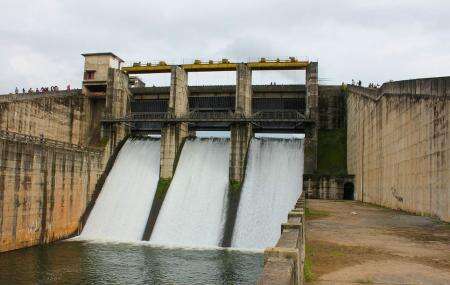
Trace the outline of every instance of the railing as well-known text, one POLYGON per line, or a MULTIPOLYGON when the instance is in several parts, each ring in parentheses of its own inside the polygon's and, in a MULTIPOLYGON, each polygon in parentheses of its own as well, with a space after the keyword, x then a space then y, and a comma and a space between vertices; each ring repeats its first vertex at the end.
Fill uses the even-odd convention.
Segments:
POLYGON ((95 148, 82 146, 70 143, 55 140, 42 137, 38 137, 29 135, 22 134, 8 131, 0 130, 0 139, 4 139, 12 141, 20 142, 30 144, 28 143, 35 144, 44 144, 51 147, 69 150, 83 152, 87 152, 99 153, 103 150, 95 148))
POLYGON ((309 62, 309 57, 304 57, 300 58, 289 56, 282 56, 284 57, 272 58, 261 57, 259 58, 254 57, 242 58, 223 58, 219 60, 214 60, 202 58, 193 59, 169 60, 152 60, 140 61, 126 62, 122 64, 122 67, 142 67, 146 66, 148 67, 178 65, 193 65, 216 64, 231 64, 241 62, 250 63, 286 63, 305 62, 309 62))
POLYGON ((274 122, 311 123, 312 121, 307 120, 304 114, 296 111, 288 111, 275 110, 271 111, 263 111, 257 112, 249 116, 237 113, 225 112, 200 112, 194 111, 182 116, 176 116, 169 112, 155 112, 133 113, 124 117, 118 118, 111 116, 104 116, 101 122, 110 123, 133 122, 156 122, 161 123, 190 122, 194 123, 197 122, 223 122, 227 123, 242 122, 246 123, 274 122))
POLYGON ((74 89, 69 91, 65 90, 57 91, 52 91, 40 93, 24 93, 14 94, 0 95, 0 102, 6 102, 24 100, 38 99, 42 98, 57 97, 61 97, 72 96, 81 95, 81 89, 74 89))
MULTIPOLYGON (((121 69, 128 74, 162 73, 166 73, 171 72, 171 66, 175 65, 179 66, 188 72, 221 71, 236 71, 238 63, 246 61, 231 61, 228 59, 224 58, 220 61, 208 60, 209 61, 195 60, 191 63, 175 64, 169 64, 165 61, 161 61, 156 63, 150 62, 143 63, 139 62, 135 62, 128 66, 124 65, 121 69)), ((272 59, 260 58, 259 60, 246 62, 246 65, 253 70, 291 70, 306 69, 310 61, 300 61, 294 57, 290 57, 287 59, 272 59)))

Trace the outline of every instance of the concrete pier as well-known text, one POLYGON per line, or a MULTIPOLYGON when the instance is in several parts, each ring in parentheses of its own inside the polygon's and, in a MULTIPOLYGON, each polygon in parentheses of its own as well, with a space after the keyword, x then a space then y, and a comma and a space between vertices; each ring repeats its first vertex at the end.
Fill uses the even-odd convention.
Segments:
POLYGON ((306 71, 306 116, 310 119, 316 122, 316 126, 307 130, 305 134, 305 142, 304 146, 305 158, 304 164, 305 168, 305 174, 310 174, 314 173, 317 169, 317 146, 318 134, 319 110, 318 111, 319 104, 318 71, 318 62, 312 62, 307 65, 306 71))
MULTIPOLYGON (((230 181, 239 182, 240 184, 243 180, 245 171, 245 161, 247 154, 249 143, 252 136, 252 127, 250 123, 245 123, 241 124, 235 124, 231 126, 231 141, 230 164, 230 169, 229 173, 230 181)), ((252 113, 252 73, 250 68, 245 64, 242 63, 237 65, 236 84, 235 116, 250 116, 252 113)))
MULTIPOLYGON (((161 137, 161 147, 160 170, 160 178, 165 179, 169 179, 173 177, 174 171, 174 165, 177 154, 184 140, 188 134, 188 128, 187 123, 174 123, 172 124, 167 124, 162 128, 161 137)), ((176 66, 172 67, 170 92, 168 106, 168 113, 175 117, 186 115, 188 112, 188 89, 187 85, 188 81, 188 76, 186 71, 180 67, 176 66)))

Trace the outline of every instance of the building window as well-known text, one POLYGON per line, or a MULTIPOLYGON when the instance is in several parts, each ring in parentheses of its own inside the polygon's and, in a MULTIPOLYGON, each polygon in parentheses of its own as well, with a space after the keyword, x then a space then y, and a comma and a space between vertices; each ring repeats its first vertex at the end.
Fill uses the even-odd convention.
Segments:
POLYGON ((87 70, 89 71, 85 71, 85 74, 84 79, 86 80, 90 80, 94 79, 94 77, 95 71, 91 70, 87 70))

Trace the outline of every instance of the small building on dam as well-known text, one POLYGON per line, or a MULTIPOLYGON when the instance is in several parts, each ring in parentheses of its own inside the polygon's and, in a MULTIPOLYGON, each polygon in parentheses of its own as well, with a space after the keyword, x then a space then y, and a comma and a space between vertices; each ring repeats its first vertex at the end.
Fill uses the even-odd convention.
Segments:
MULTIPOLYGON (((33 93, 0 95, 0 252, 12 250, 74 237, 145 241, 169 245, 237 247, 266 249, 266 266, 278 258, 291 260, 291 277, 300 285, 304 258, 304 198, 356 200, 422 215, 433 216, 450 223, 450 77, 441 77, 388 82, 377 88, 352 85, 319 85, 319 63, 294 58, 243 62, 232 62, 226 59, 204 62, 197 60, 189 64, 147 63, 126 64, 114 53, 85 53, 82 89, 33 93), (305 70, 305 84, 282 85, 252 85, 252 72, 266 70, 305 70), (236 85, 188 86, 189 72, 236 71, 236 85), (147 87, 138 75, 164 73, 170 74, 170 87, 147 87), (304 133, 304 140, 282 140, 255 138, 255 133, 304 133), (196 131, 230 131, 230 139, 203 139, 195 137, 196 131), (293 232, 298 243, 288 244, 293 232)), ((265 276, 270 279, 270 268, 265 276)))

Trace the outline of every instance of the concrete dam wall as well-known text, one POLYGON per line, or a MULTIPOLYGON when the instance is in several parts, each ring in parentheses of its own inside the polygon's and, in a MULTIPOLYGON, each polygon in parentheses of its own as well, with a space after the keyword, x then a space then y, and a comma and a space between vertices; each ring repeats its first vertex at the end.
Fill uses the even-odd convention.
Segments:
POLYGON ((450 77, 443 78, 421 79, 386 83, 379 89, 369 89, 350 85, 347 101, 347 158, 348 172, 355 175, 355 199, 388 207, 412 212, 422 215, 434 215, 445 221, 450 221, 449 195, 450 183, 450 123, 450 77))
POLYGON ((0 216, 0 251, 6 251, 38 244, 42 244, 69 237, 78 233, 91 209, 102 187, 101 187, 117 153, 117 147, 126 135, 127 126, 114 126, 102 131, 100 119, 105 115, 124 116, 129 109, 128 77, 119 71, 111 68, 105 68, 108 77, 101 81, 96 81, 94 85, 104 91, 101 96, 95 97, 83 86, 83 90, 57 91, 38 93, 17 94, 0 96, 0 216))
POLYGON ((96 183, 102 172, 102 152, 77 148, 67 145, 17 135, 13 137, 1 131, 0 136, 0 251, 5 251, 49 242, 70 236, 77 231, 80 218, 84 212, 94 190, 96 183))
POLYGON ((0 102, 0 251, 6 251, 62 239, 77 233, 82 217, 95 192, 97 182, 101 177, 108 157, 104 156, 104 147, 89 147, 91 120, 91 102, 85 97, 81 96, 80 90, 38 94, 30 94, 1 96, 0 102))

